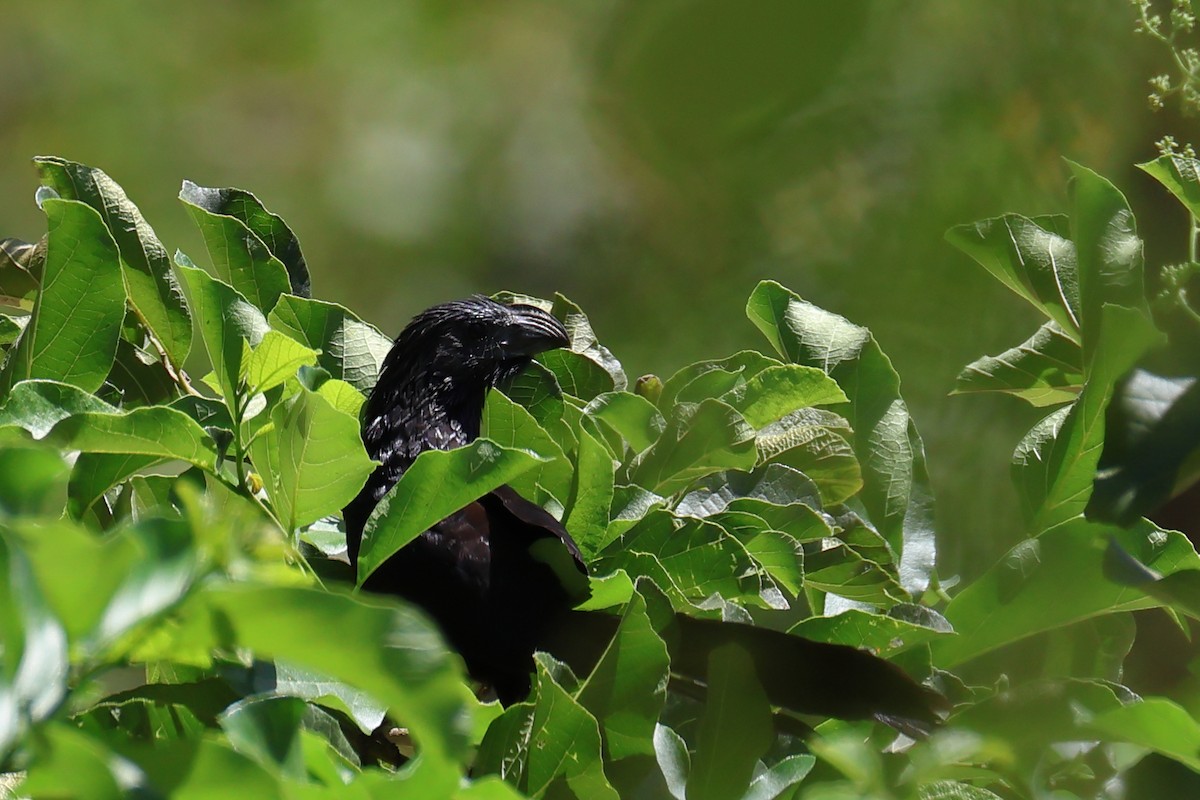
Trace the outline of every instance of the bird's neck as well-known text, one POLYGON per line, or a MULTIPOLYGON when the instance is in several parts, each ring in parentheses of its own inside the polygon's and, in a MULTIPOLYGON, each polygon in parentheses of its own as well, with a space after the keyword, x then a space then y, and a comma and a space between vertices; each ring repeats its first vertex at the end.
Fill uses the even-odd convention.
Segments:
POLYGON ((483 408, 488 386, 484 384, 464 385, 463 381, 434 373, 399 382, 380 401, 378 409, 368 408, 364 442, 371 457, 382 462, 384 471, 393 483, 412 464, 420 453, 431 449, 446 450, 468 444, 479 436, 483 408))

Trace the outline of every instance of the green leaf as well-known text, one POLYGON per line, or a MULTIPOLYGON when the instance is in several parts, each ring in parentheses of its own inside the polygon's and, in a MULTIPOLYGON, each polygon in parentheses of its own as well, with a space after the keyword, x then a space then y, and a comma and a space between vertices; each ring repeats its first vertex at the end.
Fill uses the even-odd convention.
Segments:
POLYGON ((110 488, 162 460, 157 456, 99 453, 81 453, 72 467, 68 490, 67 512, 72 519, 82 520, 86 513, 110 488))
POLYGON ((42 748, 19 787, 19 796, 32 798, 85 797, 97 800, 124 800, 133 787, 120 782, 113 768, 115 759, 97 740, 68 725, 58 724, 47 727, 42 748))
POLYGON ((0 517, 40 516, 55 517, 61 512, 69 467, 60 454, 51 450, 28 447, 0 447, 0 517))
POLYGON ((481 425, 481 435, 503 447, 528 450, 542 457, 545 461, 534 469, 517 477, 511 482, 513 488, 528 498, 540 502, 545 492, 561 503, 567 500, 573 485, 571 465, 559 444, 533 417, 530 412, 500 392, 489 392, 486 398, 481 425))
MULTIPOLYGON (((179 198, 202 233, 213 265, 224 283, 229 285, 264 314, 273 308, 280 296, 291 290, 287 268, 271 251, 263 239, 242 220, 232 215, 227 194, 240 190, 225 190, 202 187, 184 180, 179 198)), ((302 291, 307 291, 307 275, 305 271, 302 291)))
POLYGON ((575 397, 588 401, 603 393, 614 391, 617 387, 612 375, 600 364, 583 354, 566 349, 557 349, 544 352, 537 356, 536 361, 551 372, 564 392, 575 397))
POLYGON ((606 535, 614 492, 614 467, 612 458, 603 444, 582 428, 579 432, 579 449, 569 497, 563 519, 564 524, 586 558, 598 552, 606 535))
POLYGON ((360 586, 378 566, 432 525, 498 487, 543 463, 544 459, 528 451, 506 448, 486 439, 478 439, 469 445, 450 451, 430 450, 422 453, 374 509, 364 527, 362 547, 358 562, 358 581, 360 586))
POLYGON ((814 756, 807 754, 799 754, 786 757, 768 769, 758 773, 754 778, 742 800, 772 800, 802 781, 812 769, 816 760, 814 756))
POLYGON ((828 539, 823 541, 807 543, 804 548, 805 585, 810 588, 833 594, 856 601, 884 607, 889 607, 908 598, 893 574, 878 563, 864 556, 847 543, 828 539))
POLYGON ((318 353, 278 331, 270 330, 265 333, 261 341, 253 349, 249 358, 243 361, 244 382, 249 392, 254 393, 266 391, 283 383, 290 378, 294 377, 300 366, 317 364, 318 353))
POLYGON ((953 394, 999 392, 1015 395, 1035 406, 1054 405, 1074 400, 1082 389, 1084 382, 1081 351, 1078 343, 1065 333, 1056 323, 1051 321, 1043 324, 1033 336, 1020 345, 994 357, 986 356, 968 365, 958 376, 953 394))
POLYGON ((292 398, 274 407, 271 412, 271 426, 251 444, 251 457, 256 470, 262 477, 276 515, 288 531, 310 524, 327 515, 336 513, 356 496, 375 466, 367 455, 360 436, 357 419, 337 410, 319 393, 302 386, 292 398))
POLYGON ((1144 286, 1142 243, 1136 232, 1135 220, 1124 196, 1106 179, 1079 164, 1068 162, 1073 176, 1071 187, 1072 212, 1071 217, 1073 237, 1077 253, 1083 356, 1090 380, 1093 360, 1107 355, 1101 340, 1107 323, 1103 318, 1103 307, 1110 304, 1139 311, 1149 318, 1144 286))
POLYGON ((936 550, 933 522, 933 499, 926 470, 923 444, 899 392, 899 377, 869 331, 805 301, 776 282, 764 281, 757 286, 747 303, 747 315, 789 362, 818 367, 827 372, 853 401, 834 410, 844 415, 855 432, 854 448, 862 469, 864 484, 860 497, 872 522, 899 556, 900 582, 908 592, 921 592, 928 585, 936 550))
POLYGON ((151 456, 185 461, 209 471, 215 471, 217 455, 216 446, 211 436, 183 412, 165 406, 150 406, 123 412, 86 412, 73 415, 57 423, 45 439, 47 443, 65 450, 77 450, 85 452, 151 456))
POLYGON ((181 388, 164 363, 161 356, 157 356, 123 338, 118 344, 117 354, 105 385, 100 392, 123 407, 167 403, 178 397, 181 388))
POLYGON ((711 476, 695 484, 676 506, 676 513, 682 516, 704 517, 717 513, 733 503, 745 498, 757 500, 778 506, 786 506, 793 503, 803 503, 815 509, 821 508, 817 487, 805 476, 792 468, 776 464, 770 464, 756 469, 752 473, 727 472, 711 476))
POLYGON ((1096 356, 1090 364, 1084 389, 1073 405, 1050 416, 1032 430, 1014 454, 1013 471, 1024 512, 1035 534, 1081 513, 1087 505, 1104 439, 1104 413, 1115 384, 1150 347, 1162 341, 1162 336, 1142 311, 1110 305, 1104 308, 1101 335, 1096 356))
POLYGON ((652 403, 641 396, 626 392, 608 392, 596 396, 582 409, 585 415, 604 422, 614 430, 626 441, 633 452, 638 453, 650 447, 662 433, 667 423, 652 403))
POLYGON ((945 670, 1009 643, 1101 614, 1153 607, 1160 603, 1139 588, 1120 585, 1105 574, 1105 544, 1109 535, 1136 559, 1163 574, 1200 567, 1200 557, 1182 534, 1162 531, 1143 521, 1128 529, 1116 529, 1075 518, 1013 548, 1004 559, 954 597, 943 613, 958 635, 932 642, 934 663, 945 670))
POLYGON ((275 662, 275 683, 271 690, 276 694, 296 697, 341 709, 350 717, 363 733, 370 734, 383 722, 387 709, 365 693, 344 682, 283 662, 275 662))
POLYGON ((537 667, 535 689, 530 701, 512 706, 490 727, 480 747, 474 766, 476 773, 497 775, 532 798, 560 796, 563 788, 578 797, 618 800, 618 795, 606 779, 601 752, 601 735, 596 719, 551 676, 549 656, 537 653, 535 660, 537 667))
POLYGON ((260 311, 231 286, 213 278, 201 269, 186 266, 180 263, 178 267, 219 385, 232 414, 236 416, 233 405, 237 399, 246 343, 251 348, 257 346, 269 330, 267 322, 260 311))
POLYGON ((1106 554, 1105 566, 1106 576, 1118 584, 1133 587, 1160 601, 1166 606, 1194 618, 1200 619, 1200 569, 1182 569, 1165 577, 1146 567, 1128 553, 1114 540, 1110 540, 1106 554))
POLYGON ((0 669, 0 759, 5 759, 30 724, 39 722, 55 711, 66 694, 69 665, 66 634, 47 603, 29 561, 12 535, 0 528, 0 638, 5 644, 0 669))
POLYGON ((361 598, 324 590, 243 583, 211 583, 187 607, 177 629, 199 637, 198 644, 218 636, 223 647, 235 643, 262 658, 283 659, 362 689, 380 700, 411 729, 422 754, 437 763, 464 756, 469 739, 470 715, 456 659, 449 654, 440 635, 424 614, 408 606, 377 597, 361 598))
POLYGON ((1149 514, 1169 499, 1179 483, 1192 478, 1183 467, 1191 461, 1200 447, 1200 382, 1193 377, 1168 378, 1135 368, 1116 388, 1106 411, 1104 447, 1098 462, 1093 492, 1086 509, 1089 518, 1129 525, 1140 516, 1149 514))
POLYGON ((632 575, 649 576, 674 599, 690 603, 700 603, 714 593, 726 599, 776 607, 787 606, 774 581, 753 558, 742 543, 718 524, 702 519, 676 517, 663 509, 654 509, 606 547, 595 566, 601 572, 622 568, 632 575))
POLYGON ((1200 725, 1184 708, 1165 698, 1150 697, 1144 700, 1108 710, 1093 718, 1087 727, 1105 740, 1127 742, 1143 746, 1185 764, 1193 770, 1200 771, 1200 725))
POLYGON ((760 463, 775 462, 801 472, 815 483, 820 493, 820 502, 832 506, 844 502, 863 488, 862 470, 851 441, 854 435, 848 423, 843 417, 823 409, 805 408, 794 412, 760 429, 755 437, 760 463))
POLYGON ((12 316, 0 314, 0 346, 7 347, 16 341, 24 330, 29 320, 29 316, 12 316))
POLYGON ((15 308, 32 309, 36 296, 40 289, 46 253, 46 238, 35 244, 26 242, 13 238, 0 239, 0 305, 6 305, 15 308))
POLYGON ((563 394, 554 374, 537 362, 531 362, 527 368, 500 388, 506 396, 529 411, 538 424, 547 428, 562 418, 565 409, 563 394))
POLYGON ((886 655, 891 655, 940 638, 951 636, 954 632, 950 624, 939 613, 920 606, 903 604, 890 608, 887 615, 852 608, 832 616, 811 617, 794 625, 788 632, 811 640, 847 645, 886 655), (901 616, 911 617, 904 620, 901 616))
POLYGON ((779 361, 755 351, 741 351, 726 358, 700 361, 681 368, 663 383, 656 405, 659 409, 668 410, 678 402, 698 402, 704 398, 718 396, 744 383, 766 368, 779 365, 779 361))
MULTIPOLYGON (((262 242, 273 256, 286 267, 292 294, 305 298, 311 297, 311 279, 296 236, 279 216, 268 211, 251 192, 234 188, 208 189, 190 184, 189 200, 210 213, 230 216, 240 221, 262 242)), ((189 184, 185 182, 184 191, 188 191, 189 184)))
POLYGON ((596 717, 601 727, 608 757, 615 761, 634 755, 653 755, 653 739, 656 725, 666 699, 669 659, 666 646, 657 634, 647 613, 645 598, 636 591, 625 608, 616 633, 593 670, 582 683, 574 698, 596 717))
POLYGON ((736 410, 719 400, 707 399, 697 405, 681 405, 676 407, 663 432, 655 442, 635 459, 631 468, 631 477, 634 482, 658 494, 670 494, 686 487, 698 478, 725 469, 750 470, 757 459, 753 430, 736 410))
POLYGON ((0 426, 14 426, 26 430, 36 439, 44 438, 58 422, 75 414, 92 412, 115 413, 116 409, 93 395, 72 385, 48 380, 25 380, 13 387, 0 410, 0 426))
POLYGON ((306 772, 300 737, 301 723, 308 709, 308 704, 299 698, 289 697, 258 696, 246 698, 232 705, 221 714, 219 723, 235 750, 249 757, 276 774, 295 780, 304 780, 306 772))
POLYGON ((42 284, 28 324, 0 372, 0 390, 26 379, 49 379, 69 383, 91 392, 100 388, 113 363, 124 315, 125 291, 122 283, 119 252, 100 215, 84 202, 47 197, 41 203, 49 222, 47 253, 42 284))
POLYGON ((1060 231, 1042 219, 1031 219, 1015 214, 1006 215, 952 228, 946 234, 947 241, 974 259, 1003 284, 1036 307, 1057 324, 1068 336, 1077 339, 1080 328, 1081 305, 1075 245, 1060 231))
POLYGON ((1179 154, 1161 156, 1153 161, 1135 165, 1153 177, 1172 193, 1188 210, 1194 217, 1200 217, 1200 160, 1179 154))
POLYGON ((999 796, 986 789, 970 784, 947 780, 943 780, 924 785, 920 789, 919 800, 1004 800, 999 796))
POLYGON ((364 322, 344 307, 335 304, 289 295, 281 296, 268 316, 268 321, 273 329, 286 334, 307 347, 319 351, 318 364, 329 372, 332 377, 346 381, 363 393, 369 392, 376 383, 381 366, 392 344, 391 340, 373 326, 364 322))
POLYGON ((722 395, 720 399, 739 411, 749 424, 758 429, 775 422, 797 410, 814 406, 849 402, 838 384, 820 369, 792 364, 769 367, 757 373, 746 382, 722 395))
POLYGON ((252 797, 268 800, 285 797, 284 790, 277 779, 251 759, 214 738, 169 740, 150 746, 144 743, 127 749, 127 754, 142 770, 158 796, 187 798, 252 797))
POLYGON ((755 765, 774 740, 770 706, 758 678, 753 658, 735 642, 714 649, 709 657, 707 698, 700 728, 695 760, 687 783, 686 800, 734 800, 743 797, 751 782, 755 765))
POLYGON ((149 518, 123 527, 103 540, 76 525, 63 521, 38 525, 26 524, 17 529, 26 537, 29 560, 48 603, 63 624, 72 642, 92 652, 110 643, 131 628, 150 619, 178 602, 199 574, 201 559, 188 526, 180 520, 149 518), (61 580, 63 564, 72 564, 70 580, 61 580))
POLYGON ((182 366, 190 351, 193 331, 191 317, 180 286, 172 270, 167 252, 137 207, 120 186, 101 170, 55 157, 34 158, 43 181, 65 199, 82 201, 99 213, 118 247, 126 292, 134 312, 172 364, 182 366))
POLYGON ((686 800, 686 785, 690 768, 690 758, 686 743, 674 730, 658 723, 655 728, 654 743, 656 760, 671 795, 676 800, 686 800))

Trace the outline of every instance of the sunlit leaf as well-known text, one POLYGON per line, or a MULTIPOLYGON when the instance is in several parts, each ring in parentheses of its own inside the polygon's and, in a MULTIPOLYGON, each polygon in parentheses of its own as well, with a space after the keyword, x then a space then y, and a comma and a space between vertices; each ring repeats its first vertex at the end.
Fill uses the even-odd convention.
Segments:
POLYGON ((764 281, 757 286, 746 305, 749 318, 790 362, 822 368, 853 401, 831 409, 846 417, 855 433, 854 444, 865 484, 859 496, 873 523, 898 555, 901 584, 911 592, 925 589, 934 564, 936 545, 933 526, 933 500, 925 465, 924 446, 899 392, 899 376, 869 331, 805 301, 776 282, 764 281))
POLYGON ((1015 395, 1035 406, 1049 406, 1074 400, 1083 387, 1082 355, 1078 343, 1069 336, 1055 322, 1047 322, 1027 341, 995 357, 987 356, 967 365, 957 378, 954 394, 986 392, 999 392, 1015 395))
POLYGON ((469 445, 450 451, 431 450, 422 453, 374 509, 366 523, 358 563, 358 580, 360 584, 380 565, 406 544, 432 525, 499 486, 544 462, 542 458, 530 452, 502 447, 486 439, 479 439, 469 445))
POLYGON ((156 343, 176 366, 182 366, 190 351, 192 342, 192 320, 179 283, 171 269, 171 263, 167 252, 139 210, 120 186, 101 170, 55 157, 34 158, 43 181, 64 198, 85 202, 100 214, 119 250, 123 278, 131 306, 156 343))
POLYGON ((30 320, 0 372, 0 387, 7 389, 22 379, 49 379, 68 383, 90 392, 99 389, 113 364, 125 306, 125 290, 122 282, 119 252, 100 215, 86 203, 47 196, 40 202, 49 222, 48 244, 42 284, 30 320))
POLYGON ((361 392, 367 393, 375 384, 384 359, 392 344, 391 339, 343 307, 335 304, 284 294, 271 310, 267 320, 273 329, 286 334, 307 347, 319 351, 318 362, 333 378, 345 380, 361 392))
MULTIPOLYGON (((281 295, 292 290, 287 267, 270 249, 257 232, 250 227, 245 220, 233 215, 230 206, 230 193, 246 195, 238 190, 226 190, 202 187, 185 180, 178 197, 202 233, 213 265, 221 279, 245 298, 264 314, 272 309, 281 295)), ((308 276, 301 257, 298 266, 304 272, 299 277, 303 285, 296 293, 308 292, 308 276)))

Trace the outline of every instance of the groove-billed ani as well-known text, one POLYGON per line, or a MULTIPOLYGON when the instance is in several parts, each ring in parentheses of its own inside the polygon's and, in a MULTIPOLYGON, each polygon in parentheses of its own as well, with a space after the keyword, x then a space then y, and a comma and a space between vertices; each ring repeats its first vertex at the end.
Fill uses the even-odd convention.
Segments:
MULTIPOLYGON (((578 667, 599 656, 616 627, 616 616, 570 611, 586 594, 586 570, 578 549, 564 527, 547 512, 504 485, 431 527, 378 568, 365 583, 367 590, 398 595, 424 608, 438 623, 451 644, 460 652, 472 677, 492 685, 505 705, 522 700, 529 693, 533 651, 542 648, 578 667)), ((478 437, 487 390, 520 373, 538 353, 570 344, 566 329, 557 319, 536 307, 502 304, 481 296, 432 307, 415 318, 396 339, 363 412, 363 438, 369 455, 382 463, 344 513, 350 561, 356 567, 364 525, 373 508, 422 451, 463 446, 478 437)), ((887 662, 852 647, 819 643, 758 627, 676 615, 667 637, 673 673, 702 688, 711 650, 733 640, 751 653, 770 702, 791 711, 853 719, 876 718, 909 733, 921 733, 937 723, 941 698, 887 662)))

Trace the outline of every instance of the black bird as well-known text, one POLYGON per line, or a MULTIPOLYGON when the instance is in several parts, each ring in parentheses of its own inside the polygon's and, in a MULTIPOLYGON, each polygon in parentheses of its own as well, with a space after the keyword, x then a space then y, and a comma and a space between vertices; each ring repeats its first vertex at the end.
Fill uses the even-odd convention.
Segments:
MULTIPOLYGON (((571 611, 587 595, 586 568, 577 547, 564 527, 547 512, 504 485, 436 524, 381 565, 363 585, 367 590, 398 595, 422 607, 436 620, 474 678, 492 686, 505 706, 524 699, 530 690, 533 651, 544 648, 586 674, 588 660, 598 658, 617 625, 615 616, 571 611)), ((344 509, 349 557, 355 568, 365 523, 373 508, 423 450, 463 446, 478 437, 486 392, 520 373, 539 352, 570 345, 563 323, 536 307, 504 304, 479 296, 433 307, 417 316, 396 339, 363 412, 363 439, 369 455, 381 463, 354 501, 344 509)), ((792 712, 855 719, 875 718, 916 736, 936 726, 944 700, 890 663, 852 647, 820 643, 754 626, 677 615, 667 634, 672 673, 702 691, 710 652, 722 644, 735 640, 750 652, 770 702, 792 712)))

